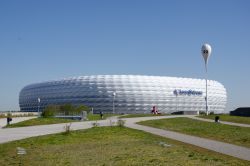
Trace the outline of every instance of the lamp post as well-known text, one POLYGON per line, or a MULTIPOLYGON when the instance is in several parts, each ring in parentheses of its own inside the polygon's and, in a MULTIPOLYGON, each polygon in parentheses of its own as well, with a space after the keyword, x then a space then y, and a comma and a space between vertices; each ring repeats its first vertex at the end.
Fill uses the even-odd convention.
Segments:
POLYGON ((177 96, 178 98, 178 91, 176 90, 175 89, 174 93, 176 97, 176 113, 178 109, 177 96))
POLYGON ((115 98, 116 94, 117 93, 113 92, 113 114, 115 114, 115 98))
POLYGON ((209 57, 211 54, 211 50, 212 52, 211 46, 208 44, 203 44, 201 50, 201 52, 205 62, 206 78, 206 95, 205 99, 206 103, 206 115, 208 115, 208 102, 207 87, 207 65, 209 57))
POLYGON ((38 97, 37 101, 38 99, 38 116, 40 116, 40 109, 39 111, 40 107, 40 98, 38 97))

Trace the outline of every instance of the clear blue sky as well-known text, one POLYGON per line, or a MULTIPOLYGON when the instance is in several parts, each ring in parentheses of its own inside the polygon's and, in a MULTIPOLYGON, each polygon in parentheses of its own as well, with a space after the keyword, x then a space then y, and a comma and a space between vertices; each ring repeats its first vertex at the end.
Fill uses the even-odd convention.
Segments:
POLYGON ((200 0, 194 1, 162 0, 90 0, 86 1, 82 0, 46 0, 35 1, 31 0, 1 0, 0 6, 0 110, 18 110, 18 96, 21 89, 27 84, 73 76, 97 74, 131 74, 173 76, 204 78, 204 62, 200 53, 201 45, 206 42, 211 43, 213 51, 209 61, 209 79, 213 79, 223 83, 228 93, 228 101, 227 110, 242 106, 250 106, 249 100, 250 88, 250 66, 250 1, 236 0, 216 0, 204 1, 200 0))

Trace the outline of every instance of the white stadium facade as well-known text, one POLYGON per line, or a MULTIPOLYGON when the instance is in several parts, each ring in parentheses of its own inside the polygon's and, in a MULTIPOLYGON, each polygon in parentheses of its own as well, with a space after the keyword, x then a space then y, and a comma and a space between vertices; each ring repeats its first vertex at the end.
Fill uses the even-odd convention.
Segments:
MULTIPOLYGON (((153 76, 131 75, 91 75, 89 76, 84 76, 74 77, 58 80, 39 83, 28 85, 21 90, 19 97, 19 103, 21 111, 28 111, 32 112, 37 111, 39 106, 41 110, 50 105, 56 105, 71 104, 76 106, 81 105, 85 105, 93 108, 95 114, 101 111, 105 113, 112 113, 114 110, 116 114, 123 113, 133 114, 142 113, 149 113, 155 105, 160 113, 191 112, 206 111, 206 104, 205 100, 206 92, 206 83, 204 79, 182 78, 175 77, 153 76)), ((225 107, 227 99, 226 90, 222 84, 213 80, 208 80, 208 107, 210 112, 219 113, 225 113, 225 107)))

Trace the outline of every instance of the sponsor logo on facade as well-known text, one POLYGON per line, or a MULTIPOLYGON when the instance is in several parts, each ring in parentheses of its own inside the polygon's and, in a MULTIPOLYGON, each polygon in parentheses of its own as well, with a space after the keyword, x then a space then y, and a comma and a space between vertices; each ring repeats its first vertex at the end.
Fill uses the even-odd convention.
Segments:
POLYGON ((190 95, 196 96, 200 96, 204 93, 201 91, 197 91, 189 89, 191 90, 187 90, 175 89, 173 92, 173 94, 177 96, 178 95, 183 95, 192 96, 190 95))

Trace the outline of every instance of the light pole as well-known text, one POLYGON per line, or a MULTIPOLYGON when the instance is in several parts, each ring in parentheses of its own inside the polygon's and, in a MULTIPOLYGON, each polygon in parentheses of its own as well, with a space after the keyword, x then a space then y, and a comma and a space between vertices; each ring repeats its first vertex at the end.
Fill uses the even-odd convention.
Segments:
POLYGON ((113 92, 113 114, 115 114, 115 98, 116 94, 117 93, 113 92))
POLYGON ((178 104, 177 100, 178 94, 177 90, 175 90, 176 100, 176 112, 178 112, 178 104))
POLYGON ((202 51, 202 55, 203 57, 205 62, 206 76, 206 95, 205 99, 206 103, 206 115, 208 115, 208 102, 207 87, 207 65, 209 57, 211 54, 211 50, 212 52, 211 46, 208 44, 203 44, 202 46, 201 53, 202 51))
POLYGON ((39 111, 40 105, 40 98, 38 97, 37 101, 38 99, 38 116, 40 116, 40 109, 39 111))

